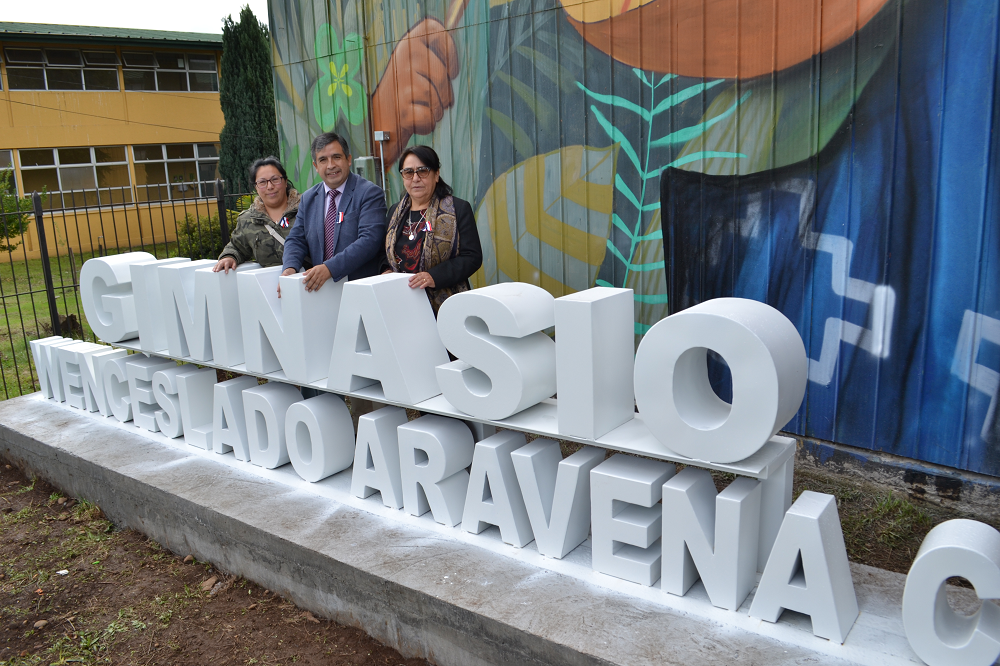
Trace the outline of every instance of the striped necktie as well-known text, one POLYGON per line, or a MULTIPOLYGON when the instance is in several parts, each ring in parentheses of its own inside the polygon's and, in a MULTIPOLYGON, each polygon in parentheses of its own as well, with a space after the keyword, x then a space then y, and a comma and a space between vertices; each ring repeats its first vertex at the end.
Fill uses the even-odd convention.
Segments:
POLYGON ((336 201, 336 197, 339 193, 339 190, 330 190, 329 195, 330 200, 325 219, 325 237, 324 262, 333 257, 335 248, 337 208, 336 201))

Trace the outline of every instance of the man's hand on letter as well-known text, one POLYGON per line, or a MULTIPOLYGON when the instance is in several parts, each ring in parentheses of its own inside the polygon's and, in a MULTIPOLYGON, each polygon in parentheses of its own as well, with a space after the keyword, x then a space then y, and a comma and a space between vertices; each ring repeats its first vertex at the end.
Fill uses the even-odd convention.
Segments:
POLYGON ((311 268, 304 272, 304 284, 307 291, 311 292, 319 289, 327 280, 331 278, 331 273, 325 264, 321 263, 311 268))
MULTIPOLYGON (((307 291, 314 291, 319 289, 331 276, 328 268, 324 264, 320 264, 305 271, 303 283, 307 291)), ((281 275, 286 276, 298 273, 294 268, 288 268, 283 271, 281 275)), ((277 290, 279 299, 281 296, 280 279, 277 290)))

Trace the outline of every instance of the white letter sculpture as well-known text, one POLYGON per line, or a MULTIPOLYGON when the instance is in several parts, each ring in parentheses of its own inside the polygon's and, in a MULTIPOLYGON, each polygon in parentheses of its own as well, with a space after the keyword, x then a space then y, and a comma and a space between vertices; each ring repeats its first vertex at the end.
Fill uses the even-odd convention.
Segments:
POLYGON ((126 364, 130 357, 125 355, 110 359, 103 364, 102 379, 105 385, 105 393, 109 411, 112 416, 120 422, 124 423, 132 420, 132 406, 126 364))
POLYGON ((224 454, 232 451, 236 459, 242 461, 250 461, 250 452, 247 436, 247 423, 242 391, 258 387, 256 378, 244 375, 227 381, 215 384, 213 406, 213 425, 211 443, 213 451, 218 454, 224 454))
POLYGON ((76 345, 79 341, 69 338, 64 338, 60 336, 53 336, 28 342, 32 352, 41 392, 45 398, 54 399, 58 402, 66 401, 57 350, 62 347, 76 345))
POLYGON ((186 442, 190 445, 207 450, 212 450, 213 412, 213 400, 214 388, 217 378, 216 371, 212 368, 200 368, 177 374, 176 380, 183 431, 186 442))
POLYGON ((592 566, 595 571, 650 587, 660 578, 661 560, 660 542, 662 521, 662 511, 658 504, 661 498, 663 484, 674 475, 675 466, 667 463, 647 460, 623 454, 617 454, 591 470, 592 566))
POLYGON ((664 484, 662 500, 663 519, 661 588, 666 592, 683 597, 700 577, 713 605, 735 611, 747 597, 756 582, 757 561, 761 500, 761 484, 753 479, 738 477, 718 495, 711 472, 688 466, 664 484))
POLYGON ((176 257, 166 259, 141 262, 135 262, 130 265, 134 306, 137 319, 140 347, 146 353, 166 352, 168 344, 164 319, 165 309, 161 300, 160 278, 159 267, 180 263, 191 263, 189 258, 176 257))
POLYGON ((152 383, 153 376, 156 372, 177 367, 174 361, 154 356, 148 357, 138 354, 126 357, 125 362, 133 421, 136 426, 152 432, 160 431, 155 417, 159 406, 154 395, 152 383))
POLYGON ((458 409, 477 418, 496 420, 506 418, 551 397, 556 392, 556 344, 542 331, 554 325, 554 298, 542 288, 524 283, 502 283, 454 295, 445 301, 438 312, 438 332, 447 349, 461 359, 436 368, 439 384, 447 400, 458 409))
POLYGON ((832 495, 804 491, 787 512, 762 575, 748 615, 773 623, 777 621, 785 608, 811 616, 814 635, 843 643, 859 612, 835 499, 832 495))
POLYGON ((947 578, 954 576, 965 578, 971 583, 980 599, 1000 599, 1000 534, 994 528, 976 521, 958 519, 947 521, 935 527, 927 534, 907 575, 902 604, 902 618, 907 638, 916 655, 930 666, 949 666, 955 664, 966 666, 990 666, 1000 657, 1000 607, 985 600, 977 612, 968 616, 956 614, 947 601, 947 578))
POLYGON ((636 353, 634 386, 638 410, 652 434, 671 451, 698 460, 727 463, 743 460, 757 451, 796 414, 802 402, 807 380, 808 361, 802 341, 794 325, 781 313, 768 305, 747 299, 721 298, 702 303, 660 321, 647 332, 636 353), (732 375, 733 400, 731 405, 720 399, 710 385, 707 370, 707 349, 714 350, 725 358, 732 375))
POLYGON ((157 371, 151 378, 154 397, 160 409, 155 411, 154 415, 158 428, 163 435, 169 438, 181 437, 184 433, 184 429, 178 383, 178 376, 197 370, 195 366, 188 364, 184 364, 179 366, 175 365, 165 370, 157 371))
POLYGON ((97 409, 103 417, 109 417, 113 416, 111 408, 111 396, 107 391, 107 385, 105 381, 105 373, 107 365, 114 360, 124 361, 128 354, 127 350, 106 348, 106 351, 96 353, 89 358, 93 365, 95 387, 91 389, 89 383, 91 378, 87 377, 88 387, 88 393, 92 390, 96 403, 97 409))
POLYGON ((405 511, 417 517, 430 510, 435 521, 450 526, 456 526, 461 520, 469 479, 468 467, 472 462, 475 445, 470 430, 462 421, 430 414, 398 427, 400 466, 405 511))
POLYGON ((75 345, 68 345, 59 348, 60 366, 67 402, 72 406, 92 412, 97 411, 104 416, 110 416, 103 378, 103 364, 112 358, 121 358, 127 355, 127 351, 123 349, 118 350, 102 345, 94 345, 90 343, 79 343, 75 345))
POLYGON ((560 559, 586 540, 591 527, 590 484, 590 471, 605 459, 605 449, 585 447, 563 460, 559 443, 549 439, 538 438, 514 452, 511 456, 538 551, 545 556, 560 559))
POLYGON ((598 287, 555 299, 556 353, 558 396, 557 412, 559 434, 595 440, 635 417, 633 389, 634 329, 634 309, 633 290, 598 287))
POLYGON ((285 423, 286 413, 292 404, 302 399, 300 392, 292 386, 277 382, 271 382, 264 385, 254 387, 243 391, 243 398, 251 463, 270 470, 290 462, 285 439, 285 423))
POLYGON ((388 274, 353 281, 344 286, 327 383, 328 388, 340 391, 354 391, 380 382, 385 399, 414 405, 440 394, 434 367, 449 362, 446 349, 438 336, 432 308, 423 290, 409 288, 409 274, 388 274))
POLYGON ((329 280, 318 290, 310 292, 305 291, 303 273, 280 277, 281 266, 237 272, 240 311, 247 371, 257 373, 271 373, 283 370, 287 379, 301 383, 311 383, 324 378, 327 373, 342 290, 346 279, 336 282, 329 280), (277 288, 280 281, 282 296, 278 299, 277 288))
POLYGON ((479 534, 490 525, 498 525, 502 541, 521 548, 534 540, 529 519, 519 487, 511 455, 516 450, 526 445, 523 433, 511 431, 503 431, 476 444, 465 502, 462 527, 467 532, 479 534))
POLYGON ((289 459, 296 472, 306 481, 317 482, 350 467, 354 458, 355 443, 353 423, 349 410, 341 397, 326 392, 312 398, 293 403, 288 409, 285 418, 285 436, 289 459))
POLYGON ((235 275, 228 275, 224 272, 215 273, 211 270, 217 261, 208 259, 177 264, 164 265, 158 268, 168 354, 175 357, 189 357, 196 361, 210 361, 214 359, 214 339, 226 340, 224 336, 215 333, 215 327, 226 328, 223 322, 227 314, 236 316, 228 324, 239 327, 238 299, 227 301, 210 298, 209 286, 215 286, 217 296, 221 282, 227 278, 235 288, 235 275), (207 271, 206 275, 198 274, 199 270, 207 271))
POLYGON ((62 383, 63 395, 68 406, 87 411, 96 411, 97 399, 93 393, 88 393, 87 377, 92 369, 92 363, 90 359, 94 354, 110 350, 107 346, 86 342, 77 343, 58 347, 53 350, 58 359, 59 373, 62 383), (89 405, 93 405, 94 409, 89 409, 89 405))
POLYGON ((400 474, 400 455, 397 428, 407 423, 407 416, 404 409, 396 407, 386 407, 359 417, 351 486, 351 493, 356 497, 365 498, 379 491, 384 505, 396 509, 404 508, 402 482, 400 474))
POLYGON ((153 261, 156 257, 146 252, 134 252, 90 259, 84 263, 80 273, 80 292, 87 321, 98 338, 108 342, 117 342, 137 337, 139 329, 130 268, 131 264, 153 261))

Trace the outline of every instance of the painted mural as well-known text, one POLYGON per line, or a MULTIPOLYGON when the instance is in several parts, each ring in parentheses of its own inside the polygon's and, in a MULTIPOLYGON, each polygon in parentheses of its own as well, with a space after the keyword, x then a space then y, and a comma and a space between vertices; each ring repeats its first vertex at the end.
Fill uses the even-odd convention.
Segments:
MULTIPOLYGON (((486 258, 476 286, 507 280, 534 282, 557 296, 598 285, 629 287, 635 291, 636 340, 662 317, 706 299, 733 295, 766 301, 797 324, 810 357, 809 386, 803 408, 788 428, 799 434, 1000 476, 1000 339, 998 162, 1000 139, 993 130, 1000 112, 997 59, 999 0, 434 0, 271 0, 270 15, 282 157, 299 189, 315 183, 307 146, 316 132, 333 129, 349 137, 354 157, 380 154, 371 132, 390 131, 391 140, 381 145, 391 198, 402 192, 395 159, 411 142, 433 144, 444 160, 443 176, 475 209, 486 258)), ((724 365, 713 361, 712 374, 720 394, 727 392, 724 365)))

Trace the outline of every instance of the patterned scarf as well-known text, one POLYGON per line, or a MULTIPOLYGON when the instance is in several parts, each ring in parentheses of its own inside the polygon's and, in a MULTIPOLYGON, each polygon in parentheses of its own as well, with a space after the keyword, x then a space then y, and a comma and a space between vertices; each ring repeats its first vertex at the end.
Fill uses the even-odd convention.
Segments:
MULTIPOLYGON (((459 251, 459 242, 453 196, 448 196, 440 200, 435 193, 432 197, 425 214, 425 218, 433 231, 425 233, 417 272, 422 272, 456 256, 459 251)), ((400 260, 396 254, 395 247, 404 222, 408 219, 411 207, 411 201, 408 194, 404 194, 397 207, 388 225, 385 248, 388 260, 394 272, 400 272, 400 260)), ((428 288, 426 291, 436 317, 441 304, 451 295, 469 290, 469 283, 465 281, 449 287, 441 288, 428 288)))

